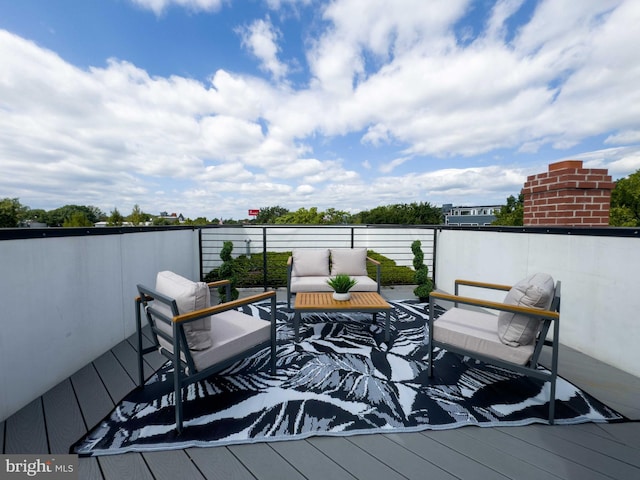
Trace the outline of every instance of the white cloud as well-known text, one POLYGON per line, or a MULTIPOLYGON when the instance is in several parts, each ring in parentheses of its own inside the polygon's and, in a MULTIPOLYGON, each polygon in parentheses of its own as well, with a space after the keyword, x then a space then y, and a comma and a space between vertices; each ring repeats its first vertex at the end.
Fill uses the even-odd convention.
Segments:
POLYGON ((640 143, 640 130, 627 130, 621 132, 617 134, 611 135, 606 138, 604 142, 606 144, 621 144, 640 143))
POLYGON ((403 164, 408 161, 412 157, 401 157, 393 160, 389 162, 384 164, 379 168, 380 172, 384 173, 388 173, 392 172, 395 168, 403 164))
POLYGON ((296 193, 303 195, 308 195, 314 193, 316 189, 311 185, 303 184, 304 185, 299 185, 296 189, 296 193))
POLYGON ((584 152, 566 159, 581 159, 585 168, 606 168, 611 176, 616 179, 626 176, 640 169, 640 145, 611 148, 588 152, 584 152))
POLYGON ((266 2, 271 9, 277 10, 281 8, 286 5, 296 6, 298 5, 302 6, 309 5, 314 1, 312 0, 266 0, 266 2))
POLYGON ((239 30, 242 37, 242 43, 260 62, 261 68, 271 74, 273 78, 277 81, 286 77, 288 70, 287 65, 281 62, 278 58, 279 47, 277 41, 281 34, 278 29, 274 27, 269 18, 256 20, 251 24, 239 30))
POLYGON ((505 22, 520 9, 525 0, 498 0, 494 6, 486 29, 486 36, 493 39, 503 40, 506 32, 505 26, 505 22))
POLYGON ((169 7, 173 5, 185 8, 192 11, 201 11, 210 12, 219 10, 223 4, 225 0, 130 0, 135 4, 143 8, 153 11, 156 15, 160 15, 169 7))

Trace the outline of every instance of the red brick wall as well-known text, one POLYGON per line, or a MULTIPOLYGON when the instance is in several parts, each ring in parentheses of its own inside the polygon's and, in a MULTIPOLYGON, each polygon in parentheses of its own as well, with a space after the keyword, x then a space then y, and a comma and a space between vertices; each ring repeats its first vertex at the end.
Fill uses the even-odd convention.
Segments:
POLYGON ((610 197, 614 184, 606 169, 582 169, 583 162, 578 160, 568 160, 549 165, 549 171, 528 177, 522 191, 524 198, 524 225, 560 225, 583 226, 607 226, 609 222, 610 197))

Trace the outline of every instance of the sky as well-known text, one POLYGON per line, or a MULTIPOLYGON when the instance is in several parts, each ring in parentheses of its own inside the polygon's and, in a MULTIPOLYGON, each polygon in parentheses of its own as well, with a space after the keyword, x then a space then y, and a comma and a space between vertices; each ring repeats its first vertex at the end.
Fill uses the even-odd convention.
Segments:
POLYGON ((186 218, 248 218, 248 210, 268 207, 336 209, 354 213, 383 205, 418 202, 463 206, 504 204, 509 195, 518 195, 528 175, 546 172, 549 164, 566 159, 582 159, 586 168, 606 168, 615 180, 640 170, 640 0, 77 0, 0 0, 0 198, 19 198, 21 205, 49 210, 70 204, 87 205, 128 215, 136 204, 146 213, 182 213, 186 218))

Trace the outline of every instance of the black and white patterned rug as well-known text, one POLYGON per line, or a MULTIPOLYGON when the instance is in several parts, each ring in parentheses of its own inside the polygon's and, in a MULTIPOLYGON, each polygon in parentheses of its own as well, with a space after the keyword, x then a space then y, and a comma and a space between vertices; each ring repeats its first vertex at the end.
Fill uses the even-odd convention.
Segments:
MULTIPOLYGON (((184 408, 185 427, 181 435, 176 435, 171 364, 167 364, 149 379, 145 388, 133 390, 102 422, 71 448, 71 452, 83 455, 102 455, 258 442, 300 439, 315 435, 349 435, 371 433, 411 432, 429 429, 448 429, 467 425, 504 426, 547 423, 548 384, 441 350, 436 354, 433 379, 427 378, 425 337, 426 321, 425 305, 408 300, 392 302, 392 333, 390 342, 384 342, 384 325, 373 324, 371 315, 309 314, 303 317, 300 343, 294 344, 290 316, 278 305, 278 327, 277 374, 269 375, 268 349, 227 369, 221 374, 190 386, 184 408)), ((565 380, 557 378, 556 424, 616 421, 624 418, 565 380)), ((243 312, 268 318, 269 303, 244 307, 243 312)))

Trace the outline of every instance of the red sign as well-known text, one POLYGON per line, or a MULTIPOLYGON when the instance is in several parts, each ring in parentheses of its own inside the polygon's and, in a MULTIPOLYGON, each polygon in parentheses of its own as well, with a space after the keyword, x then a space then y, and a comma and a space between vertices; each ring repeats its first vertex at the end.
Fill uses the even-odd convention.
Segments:
POLYGON ((259 214, 260 210, 258 209, 249 209, 248 211, 248 215, 251 216, 257 216, 259 214))

